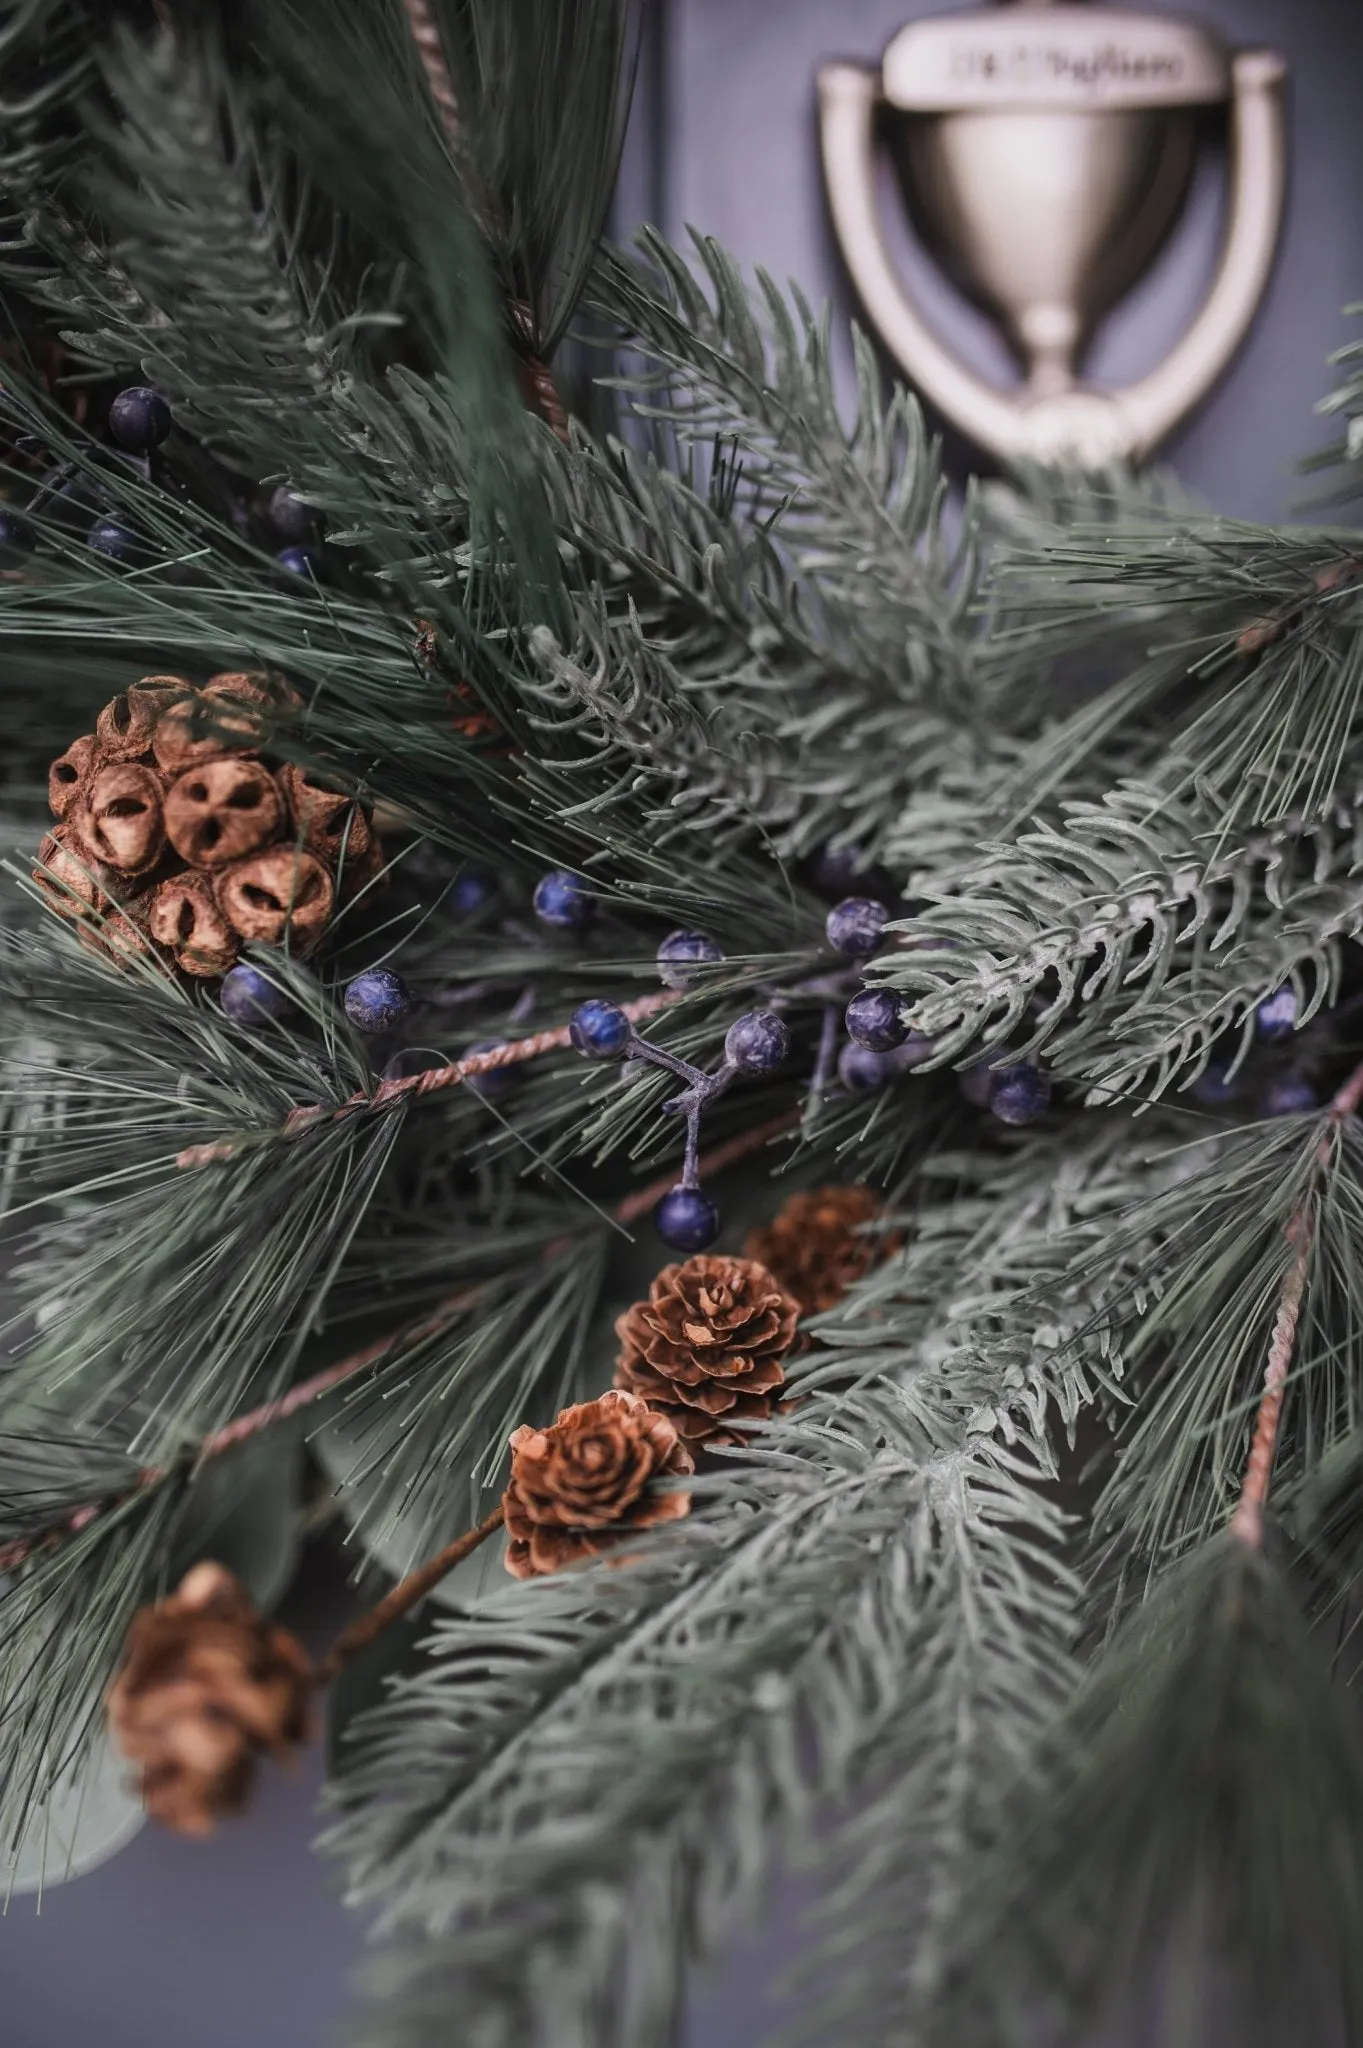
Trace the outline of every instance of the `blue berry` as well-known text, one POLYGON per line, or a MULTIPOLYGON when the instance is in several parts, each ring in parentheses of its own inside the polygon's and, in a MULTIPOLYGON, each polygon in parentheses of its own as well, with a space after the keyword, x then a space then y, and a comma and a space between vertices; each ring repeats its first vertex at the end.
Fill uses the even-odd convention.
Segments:
POLYGON ((1267 1118, 1310 1113, 1320 1106, 1316 1091, 1304 1077, 1289 1073, 1279 1077, 1268 1085, 1263 1092, 1260 1103, 1260 1114, 1267 1118))
MULTIPOLYGON (((518 1066, 511 1064, 504 1067, 492 1069, 480 1075, 470 1075, 463 1085, 480 1100, 492 1101, 505 1094, 521 1077, 518 1066)), ((468 1046, 463 1057, 477 1055, 498 1049, 508 1041, 490 1039, 478 1041, 468 1046)))
POLYGON ((725 1041, 725 1056, 729 1065, 746 1074, 765 1074, 773 1071, 784 1062, 790 1050, 790 1033, 783 1019, 771 1010, 756 1010, 740 1016, 729 1029, 725 1041))
POLYGON ((990 1111, 1002 1122, 1016 1126, 1024 1125, 1041 1116, 1049 1105, 1051 1097, 1051 1078, 1040 1068, 1028 1061, 994 1069, 989 1098, 990 1111))
POLYGON ((1232 1079, 1229 1073, 1229 1059, 1213 1059, 1192 1085, 1190 1092, 1194 1099, 1207 1106, 1221 1106, 1237 1100, 1243 1091, 1239 1073, 1232 1079))
POLYGON ((686 988, 695 978, 693 968, 698 965, 718 963, 723 960, 723 952, 715 941, 702 932, 688 929, 677 929, 667 935, 659 945, 656 958, 660 978, 665 986, 676 989, 686 988))
POLYGON ((253 966, 243 963, 231 968, 223 979, 219 999, 223 1011, 236 1022, 254 1022, 283 1015, 290 1008, 290 999, 284 990, 253 966))
POLYGON ((148 386, 132 386, 118 393, 111 403, 108 418, 109 432, 122 447, 136 454, 148 454, 168 438, 173 424, 170 408, 163 397, 148 386))
POLYGON ((865 1092, 882 1088, 892 1079, 897 1069, 893 1055, 877 1052, 854 1043, 850 1043, 842 1048, 838 1061, 838 1075, 843 1086, 854 1092, 865 1092))
POLYGON ((595 910, 595 899, 577 876, 567 871, 555 870, 545 874, 537 885, 533 897, 533 909, 540 920, 554 928, 564 930, 580 930, 590 922, 595 910))
POLYGON ((401 977, 389 968, 372 968, 355 977, 345 988, 343 1001, 346 1015, 357 1029, 367 1034, 375 1035, 391 1030, 403 1021, 410 1007, 410 994, 401 977))
POLYGON ((888 1052, 903 1044, 908 1034, 900 1016, 899 1000, 887 989, 862 989, 848 1004, 845 1015, 846 1029, 852 1040, 860 1046, 876 1052, 888 1052))
POLYGON ((697 1253, 709 1246, 718 1234, 720 1220, 717 1208, 701 1189, 678 1185, 663 1196, 655 1208, 653 1219, 658 1236, 671 1248, 686 1253, 697 1253))
POLYGON ((569 1032, 573 1047, 583 1056, 597 1060, 613 1060, 622 1058, 631 1041, 632 1027, 623 1010, 618 1005, 599 999, 589 999, 577 1008, 570 1019, 569 1032))
POLYGON ((112 560, 127 565, 134 565, 144 558, 144 549, 137 536, 114 519, 97 520, 90 528, 86 537, 88 547, 112 560))
POLYGON ((991 1062, 983 1060, 957 1073, 957 1083, 960 1093, 967 1102, 978 1108, 988 1108, 996 1071, 991 1062))
POLYGON ((1258 1004, 1255 1013, 1255 1024, 1259 1038, 1270 1043, 1280 1042, 1291 1036, 1297 1022, 1298 1006, 1295 991, 1289 984, 1277 990, 1258 1004))
POLYGON ((314 551, 302 545, 291 545, 279 551, 276 559, 281 568, 293 575, 316 579, 319 573, 320 564, 314 551))
POLYGON ((31 524, 14 510, 0 508, 0 558, 31 554, 37 547, 37 536, 31 524))
POLYGON ((453 882, 448 893, 448 900, 453 910, 462 917, 472 917, 486 909, 496 897, 497 885, 492 876, 479 869, 468 869, 461 873, 453 882))
POLYGON ((885 905, 876 899, 849 896, 836 904, 828 913, 825 926, 828 942, 834 950, 848 957, 863 958, 876 952, 889 913, 885 905))
POLYGON ((268 518, 280 538, 287 542, 305 543, 314 537, 317 522, 314 510, 286 486, 279 486, 272 492, 268 505, 268 518))

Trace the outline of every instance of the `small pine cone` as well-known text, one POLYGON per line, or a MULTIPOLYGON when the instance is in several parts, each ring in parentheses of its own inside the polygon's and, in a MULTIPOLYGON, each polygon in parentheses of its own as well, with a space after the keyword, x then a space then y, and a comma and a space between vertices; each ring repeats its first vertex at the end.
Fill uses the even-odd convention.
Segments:
POLYGON ((744 1246, 747 1257, 760 1261, 800 1303, 802 1313, 809 1316, 834 1307, 850 1287, 893 1249, 895 1241, 868 1232, 865 1227, 881 1214, 881 1201, 871 1189, 860 1185, 832 1186, 795 1194, 787 1200, 771 1224, 750 1234, 744 1246))
POLYGON ((232 930, 249 942, 279 946, 288 936, 299 954, 305 953, 319 942, 327 928, 335 901, 332 876, 313 854, 288 844, 278 844, 244 858, 217 874, 216 899, 232 930))
POLYGON ((148 912, 149 931, 157 944, 172 950, 178 965, 189 975, 202 978, 225 974, 238 958, 238 941, 218 906, 209 877, 185 872, 162 881, 151 897, 148 912))
POLYGON ((73 742, 51 765, 49 770, 48 791, 50 810, 59 819, 64 819, 79 800, 95 767, 102 757, 98 741, 94 735, 84 735, 73 742))
POLYGON ((177 777, 164 794, 165 834, 177 853, 192 867, 221 868, 256 851, 276 838, 283 821, 283 803, 274 777, 260 762, 234 755, 225 755, 198 763, 177 777))
POLYGON ((691 1507, 689 1492, 660 1490, 652 1483, 660 1477, 690 1473, 694 1465, 672 1420, 651 1410, 645 1401, 628 1392, 608 1392, 597 1399, 568 1407, 544 1430, 522 1425, 510 1437, 511 1473, 502 1502, 509 1541, 505 1564, 514 1577, 525 1579, 552 1572, 611 1549, 624 1536, 685 1516, 691 1507))
POLYGON ((58 825, 40 844, 32 877, 48 907, 64 918, 81 919, 90 915, 105 898, 104 873, 77 845, 70 842, 66 825, 58 825))
POLYGON ((100 711, 96 724, 96 734, 102 758, 107 761, 136 760, 149 755, 155 733, 163 714, 180 699, 190 694, 192 687, 186 679, 175 676, 153 676, 145 678, 117 696, 100 711))
POLYGON ((131 1627, 124 1662, 108 1693, 107 1710, 111 1738, 122 1755, 141 1769, 140 1792, 147 1813, 178 1834, 207 1836, 221 1817, 241 1810, 249 1796, 258 1755, 266 1751, 283 1760, 308 1737, 311 1666, 303 1649, 287 1631, 263 1620, 236 1579, 220 1565, 202 1562, 186 1575, 175 1594, 139 1612, 131 1627))
POLYGON ((615 1375, 615 1385, 641 1397, 672 1420, 688 1445, 743 1443, 743 1424, 770 1416, 784 1378, 783 1362, 794 1342, 801 1307, 764 1266, 753 1259, 702 1254, 662 1269, 653 1282, 648 1300, 634 1304, 615 1323, 621 1347, 615 1375))
POLYGON ((334 870, 344 852, 347 867, 360 863, 369 853, 373 842, 371 818, 355 797, 328 788, 314 780, 308 770, 294 763, 282 768, 279 779, 287 798, 291 820, 302 843, 334 870))
POLYGON ((161 779, 149 767, 127 760, 111 762, 96 768, 79 803, 72 810, 67 824, 74 844, 77 840, 95 861, 121 875, 138 876, 147 873, 159 859, 165 840, 161 779))

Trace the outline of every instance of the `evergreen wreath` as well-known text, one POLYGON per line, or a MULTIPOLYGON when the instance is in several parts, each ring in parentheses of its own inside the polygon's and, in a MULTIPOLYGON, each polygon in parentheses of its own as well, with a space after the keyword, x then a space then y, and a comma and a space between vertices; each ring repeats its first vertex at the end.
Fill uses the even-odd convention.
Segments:
MULTIPOLYGON (((367 2048, 660 2048, 676 2039, 688 1968, 756 1907, 777 1858, 806 1858, 820 1882, 799 2019, 818 2041, 1064 2048, 1139 2012, 1152 2040, 1343 2048, 1363 2040, 1363 1758, 1351 1638, 1362 1565, 1363 536, 1344 524, 1262 529, 1201 512, 1160 480, 1033 473, 970 495, 958 520, 917 408, 857 337, 857 415, 840 417, 821 318, 709 242, 603 247, 630 50, 618 0, 157 0, 6 0, 1 10, 4 823, 10 862, 0 954, 7 1325, 0 1469, 0 1808, 10 1884, 81 1868, 126 1780, 166 1824, 207 1833, 307 1734, 324 1680, 331 1766, 325 1848, 385 1942, 354 2037, 367 2048), (293 1571, 306 1465, 379 1602, 315 1665, 269 1615, 293 1571)), ((1331 504, 1349 502, 1363 455, 1363 347, 1343 352, 1331 504)))

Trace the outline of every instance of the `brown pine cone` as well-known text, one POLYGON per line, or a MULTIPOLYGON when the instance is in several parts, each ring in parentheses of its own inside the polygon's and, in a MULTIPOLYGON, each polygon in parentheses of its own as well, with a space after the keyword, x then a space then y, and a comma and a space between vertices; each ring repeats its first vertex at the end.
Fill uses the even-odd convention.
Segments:
POLYGON ((702 1254, 662 1269, 652 1284, 648 1301, 635 1303, 615 1323, 621 1346, 615 1377, 616 1386, 640 1396, 671 1419, 688 1445, 743 1443, 743 1424, 770 1416, 784 1380, 783 1362, 794 1342, 801 1306, 764 1265, 752 1259, 702 1254))
POLYGON ((502 1504, 508 1536, 506 1567, 518 1579, 538 1576, 584 1560, 612 1547, 623 1536, 687 1515, 691 1502, 687 1491, 660 1492, 651 1482, 662 1476, 690 1473, 694 1466, 672 1422, 629 1392, 607 1392, 598 1399, 568 1407, 544 1430, 522 1425, 509 1438, 513 1462, 502 1504))
POLYGON ((760 1261, 799 1302, 802 1314, 811 1315, 834 1307, 850 1286, 887 1255, 897 1242, 864 1229, 881 1213, 882 1203, 872 1190, 862 1185, 834 1185, 791 1195, 771 1224, 751 1232, 744 1246, 747 1257, 760 1261))
POLYGON ((249 1796, 258 1755, 267 1751, 282 1760, 308 1736, 311 1667, 304 1650, 287 1631, 262 1619, 240 1583, 220 1565, 203 1562, 188 1573, 175 1593, 134 1617, 122 1666, 107 1695, 108 1724, 115 1746, 141 1770, 140 1789, 146 1812, 177 1833, 207 1836, 221 1817, 241 1810, 249 1796))

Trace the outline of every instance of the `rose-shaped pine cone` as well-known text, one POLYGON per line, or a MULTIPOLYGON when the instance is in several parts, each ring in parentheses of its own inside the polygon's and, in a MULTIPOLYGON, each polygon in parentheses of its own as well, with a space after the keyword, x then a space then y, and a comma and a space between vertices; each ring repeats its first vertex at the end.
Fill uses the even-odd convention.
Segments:
POLYGON ((258 1756, 266 1751, 284 1760, 308 1735, 311 1668, 304 1650, 286 1630, 262 1620, 240 1583, 220 1565, 205 1562, 191 1569, 175 1593, 134 1617, 122 1666, 107 1695, 108 1725, 116 1748, 140 1770, 140 1792, 147 1813, 174 1831, 186 1835, 209 1835, 220 1818, 240 1810, 249 1795, 258 1756))
POLYGON ((315 855, 289 844, 277 844, 239 861, 221 872, 216 883, 216 900, 230 927, 243 941, 278 946, 288 936, 299 954, 309 951, 324 936, 334 904, 334 887, 331 876, 315 855))
POLYGON ((546 1574, 602 1553, 630 1534, 685 1516, 691 1507, 689 1492, 661 1490, 653 1483, 661 1477, 687 1474, 695 1468, 672 1421, 631 1393, 615 1391, 563 1410, 548 1429, 521 1426, 510 1437, 511 1473, 502 1501, 508 1540, 506 1566, 513 1576, 524 1579, 546 1574))
POLYGON ((81 800, 73 807, 67 822, 72 841, 97 862, 121 875, 138 876, 146 873, 158 862, 165 840, 161 779, 151 768, 131 761, 114 761, 94 769, 81 800))
POLYGON ((274 778, 259 761, 226 754, 195 765, 177 777, 166 792, 164 802, 165 833, 173 848, 192 867, 210 868, 223 867, 258 850, 277 837, 283 818, 283 803, 274 778))
POLYGON ((32 877, 48 907, 61 916, 71 920, 88 917, 104 899, 104 874, 80 847, 71 843, 66 826, 61 825, 46 835, 40 845, 32 877))
POLYGON ((199 979, 226 974, 237 958, 238 940, 218 906, 209 877, 187 872, 162 881, 152 895, 148 911, 148 928, 153 941, 171 951, 184 972, 199 979))
POLYGON ((687 1444, 742 1444, 744 1424, 770 1416, 784 1380, 783 1363, 795 1340, 801 1305, 762 1264, 751 1258, 701 1255, 663 1269, 653 1282, 648 1300, 634 1304, 615 1323, 621 1346, 615 1377, 616 1386, 638 1395, 673 1421, 687 1444))
POLYGON ((50 765, 48 785, 49 806, 56 818, 64 820, 79 800, 100 757, 99 743, 94 735, 84 735, 76 740, 50 765))
POLYGON ((881 1211, 881 1201, 872 1190, 862 1185, 831 1186, 795 1194, 788 1199, 771 1224, 752 1232, 745 1243, 745 1255, 762 1263, 785 1289, 798 1300, 803 1314, 810 1315, 835 1307, 849 1288, 893 1249, 898 1242, 865 1230, 881 1211))

